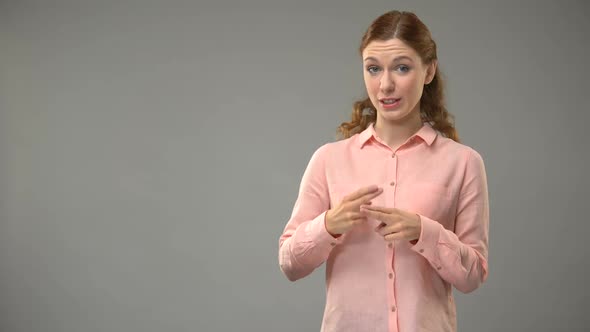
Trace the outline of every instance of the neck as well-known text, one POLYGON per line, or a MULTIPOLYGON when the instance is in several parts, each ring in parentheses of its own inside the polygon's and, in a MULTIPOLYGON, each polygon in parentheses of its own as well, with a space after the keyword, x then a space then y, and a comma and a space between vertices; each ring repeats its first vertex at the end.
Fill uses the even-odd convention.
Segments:
POLYGON ((375 131, 380 139, 386 143, 393 151, 403 144, 423 126, 419 111, 412 114, 401 120, 397 121, 388 121, 378 116, 375 125, 374 124, 375 131))

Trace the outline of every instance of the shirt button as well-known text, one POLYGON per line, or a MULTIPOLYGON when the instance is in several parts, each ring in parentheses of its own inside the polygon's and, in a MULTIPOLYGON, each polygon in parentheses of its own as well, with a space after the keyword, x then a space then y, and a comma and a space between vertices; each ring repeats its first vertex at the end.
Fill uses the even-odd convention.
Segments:
POLYGON ((439 266, 438 265, 437 270, 441 270, 442 268, 443 267, 439 266))
POLYGON ((394 152, 391 157, 394 158, 396 157, 396 155, 394 152))
POLYGON ((391 244, 390 242, 388 245, 389 248, 392 248, 393 246, 392 242, 391 244))
POLYGON ((392 312, 395 312, 396 311, 396 307, 394 306, 392 306, 391 309, 392 312))
POLYGON ((333 242, 330 243, 331 246, 335 246, 337 244, 333 242))
POLYGON ((389 279, 393 279, 393 273, 389 273, 389 279))
POLYGON ((422 253, 424 252, 424 249, 420 249, 419 252, 422 253))
POLYGON ((389 184, 392 186, 396 185, 395 184, 395 182, 393 181, 389 184))

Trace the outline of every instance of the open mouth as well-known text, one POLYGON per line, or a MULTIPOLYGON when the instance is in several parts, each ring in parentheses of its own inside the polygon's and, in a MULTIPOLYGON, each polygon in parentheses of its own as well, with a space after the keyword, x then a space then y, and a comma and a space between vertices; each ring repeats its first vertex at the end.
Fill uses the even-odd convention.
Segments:
POLYGON ((399 105, 401 98, 384 98, 379 100, 382 106, 386 108, 393 108, 399 105))

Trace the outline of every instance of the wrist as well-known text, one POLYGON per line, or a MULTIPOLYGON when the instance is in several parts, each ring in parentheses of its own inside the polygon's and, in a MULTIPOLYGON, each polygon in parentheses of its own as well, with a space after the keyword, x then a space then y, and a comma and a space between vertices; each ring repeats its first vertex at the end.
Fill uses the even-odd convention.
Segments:
POLYGON ((335 234, 330 231, 328 227, 328 213, 332 210, 328 210, 325 214, 324 219, 324 226, 325 228, 327 233, 334 238, 337 238, 341 236, 341 234, 335 234))
POLYGON ((416 245, 420 238, 420 236, 422 229, 422 222, 420 216, 421 215, 416 214, 417 220, 417 237, 413 240, 409 241, 412 245, 416 245))

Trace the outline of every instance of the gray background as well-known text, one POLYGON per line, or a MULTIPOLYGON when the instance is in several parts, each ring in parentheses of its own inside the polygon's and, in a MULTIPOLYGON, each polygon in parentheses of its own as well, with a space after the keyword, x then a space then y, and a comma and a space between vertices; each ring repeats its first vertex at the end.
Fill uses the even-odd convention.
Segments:
POLYGON ((360 59, 356 51, 363 32, 374 18, 390 9, 413 10, 429 26, 439 46, 440 64, 448 83, 448 104, 463 142, 479 151, 486 162, 491 206, 489 281, 471 295, 457 294, 459 331, 581 331, 589 325, 587 200, 590 196, 587 125, 589 121, 588 82, 589 4, 584 1, 451 1, 247 1, 94 1, 2 1, 0 5, 0 332, 159 331, 318 331, 324 303, 324 268, 293 284, 280 273, 277 260, 278 238, 291 212, 304 168, 315 148, 335 138, 336 125, 348 119, 353 101, 364 95, 360 59))

